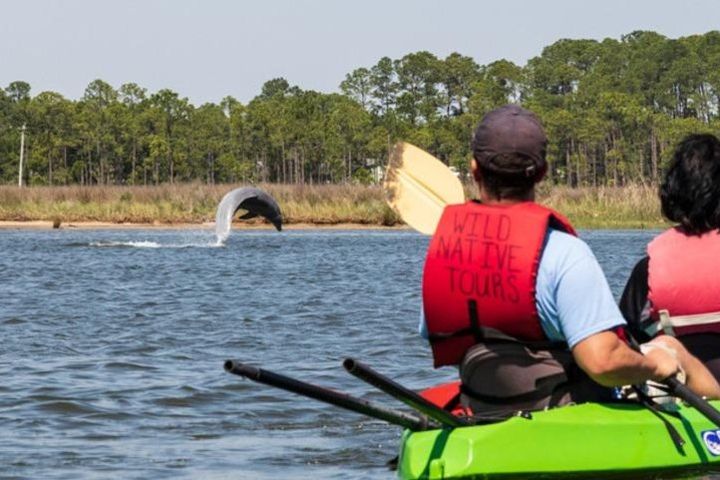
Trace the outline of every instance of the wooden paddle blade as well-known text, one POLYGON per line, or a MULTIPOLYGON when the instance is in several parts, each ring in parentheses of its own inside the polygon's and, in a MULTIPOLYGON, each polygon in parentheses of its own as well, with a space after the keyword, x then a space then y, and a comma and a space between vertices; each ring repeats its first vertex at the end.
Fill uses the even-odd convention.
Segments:
POLYGON ((430 235, 434 233, 444 208, 448 204, 464 203, 464 192, 461 182, 449 168, 435 157, 415 146, 405 142, 398 142, 391 153, 385 178, 384 186, 388 205, 396 211, 406 223, 419 232, 430 235))

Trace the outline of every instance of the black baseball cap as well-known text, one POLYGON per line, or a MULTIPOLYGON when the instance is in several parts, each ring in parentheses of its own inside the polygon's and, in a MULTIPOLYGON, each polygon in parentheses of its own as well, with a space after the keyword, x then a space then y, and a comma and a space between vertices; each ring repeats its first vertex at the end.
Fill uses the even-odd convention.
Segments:
POLYGON ((480 166, 499 174, 504 175, 534 177, 539 180, 544 174, 547 168, 546 160, 547 138, 539 120, 532 112, 516 105, 507 105, 486 113, 475 132, 472 144, 473 156, 480 166), (510 158, 498 155, 516 153, 521 155, 510 158))

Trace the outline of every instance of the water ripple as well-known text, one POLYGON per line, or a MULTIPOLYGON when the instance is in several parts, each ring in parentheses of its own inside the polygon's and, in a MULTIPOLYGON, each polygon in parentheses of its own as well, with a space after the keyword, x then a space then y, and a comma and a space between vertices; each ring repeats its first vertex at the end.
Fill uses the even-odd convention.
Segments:
MULTIPOLYGON (((83 479, 110 478, 266 479, 285 478, 394 478, 384 464, 396 454, 400 431, 395 427, 228 375, 222 369, 223 360, 233 358, 382 403, 388 399, 344 372, 341 359, 353 355, 414 389, 454 378, 454 369, 432 370, 429 349, 416 333, 420 296, 420 279, 427 238, 405 231, 345 231, 237 232, 219 249, 211 231, 69 230, 58 232, 4 231, 0 236, 0 251, 13 253, 0 257, 0 270, 6 279, 0 291, 0 376, 0 424, 3 428, 3 445, 0 452, 4 478, 83 479)), ((584 232, 606 271, 616 295, 653 232, 584 232)))

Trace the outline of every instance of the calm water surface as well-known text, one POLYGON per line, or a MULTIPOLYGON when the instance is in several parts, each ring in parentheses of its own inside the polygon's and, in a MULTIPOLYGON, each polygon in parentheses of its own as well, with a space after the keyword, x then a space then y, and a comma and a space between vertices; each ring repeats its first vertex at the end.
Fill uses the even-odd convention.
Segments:
MULTIPOLYGON (((218 247, 211 231, 58 231, 0 231, 0 335, 0 413, 2 478, 200 478, 204 479, 267 478, 394 478, 383 464, 396 454, 400 429, 258 385, 223 372, 223 360, 233 358, 378 401, 386 399, 343 371, 341 360, 353 355, 414 389, 452 378, 452 368, 433 372, 428 348, 415 332, 420 301, 419 282, 427 238, 407 231, 235 231, 224 246, 218 247)), ((619 295, 627 275, 655 231, 594 231, 581 234, 596 252, 615 294, 619 295)))

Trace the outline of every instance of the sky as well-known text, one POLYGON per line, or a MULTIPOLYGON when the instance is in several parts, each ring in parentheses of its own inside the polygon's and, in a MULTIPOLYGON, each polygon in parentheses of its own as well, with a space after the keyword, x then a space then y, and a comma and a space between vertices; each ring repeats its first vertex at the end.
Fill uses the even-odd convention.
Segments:
POLYGON ((541 52, 543 47, 563 38, 616 38, 636 30, 652 30, 672 38, 720 29, 720 4, 715 0, 375 0, 25 0, 0 2, 0 88, 20 79, 32 85, 32 96, 49 89, 74 100, 81 97, 87 84, 100 77, 115 87, 131 81, 153 92, 168 87, 198 105, 207 102, 218 102, 228 94, 246 103, 259 93, 264 82, 280 76, 302 89, 335 92, 346 74, 359 67, 371 67, 382 57, 399 58, 408 53, 427 50, 443 58, 454 51, 474 58, 480 65, 505 58, 521 65, 541 52))

